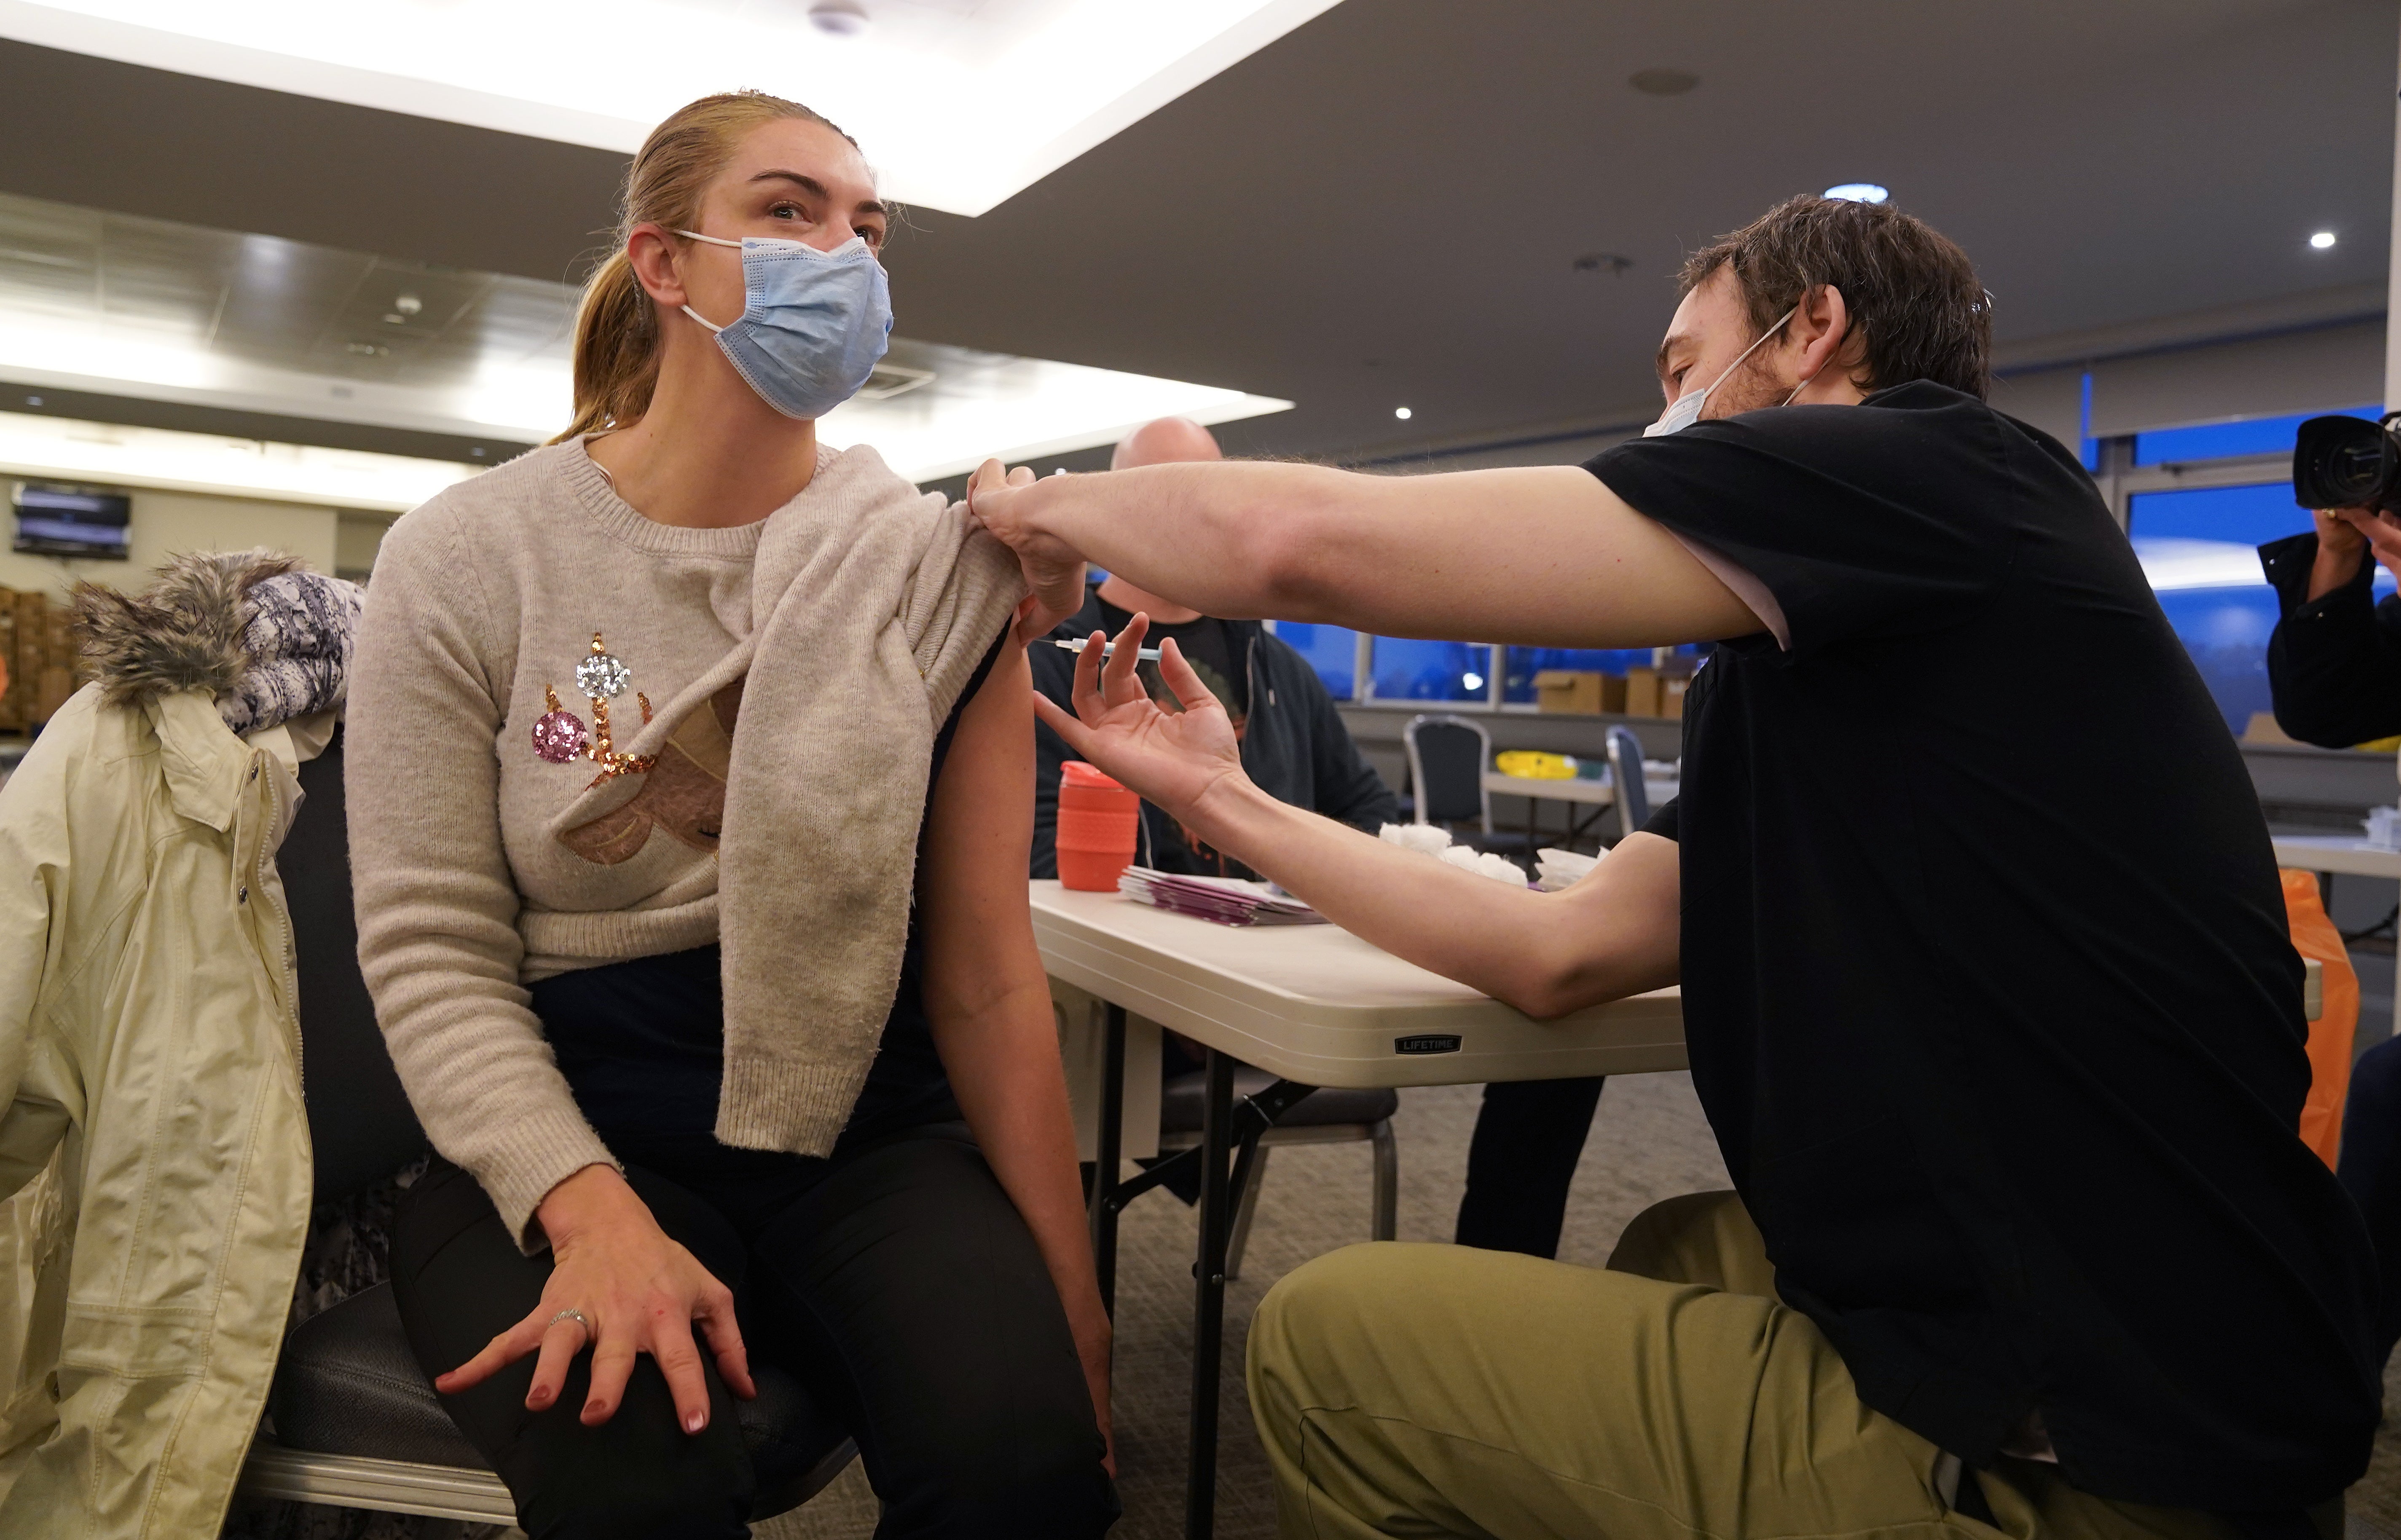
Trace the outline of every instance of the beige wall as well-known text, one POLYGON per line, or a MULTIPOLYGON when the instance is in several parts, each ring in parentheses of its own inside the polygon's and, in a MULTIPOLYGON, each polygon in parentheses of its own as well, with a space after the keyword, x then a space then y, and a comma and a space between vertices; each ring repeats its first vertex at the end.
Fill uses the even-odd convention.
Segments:
MULTIPOLYGON (((198 551, 247 549, 261 545, 295 556, 314 571, 331 573, 363 550, 368 564, 387 521, 378 516, 343 515, 331 508, 185 493, 134 489, 132 496, 130 561, 74 561, 21 554, 4 548, 13 538, 13 524, 0 529, 0 587, 62 594, 75 579, 85 578, 117 587, 136 587, 172 555, 198 551), (344 526, 355 518, 373 526, 363 547, 358 534, 346 540, 344 526)), ((0 482, 13 502, 14 479, 0 482)))

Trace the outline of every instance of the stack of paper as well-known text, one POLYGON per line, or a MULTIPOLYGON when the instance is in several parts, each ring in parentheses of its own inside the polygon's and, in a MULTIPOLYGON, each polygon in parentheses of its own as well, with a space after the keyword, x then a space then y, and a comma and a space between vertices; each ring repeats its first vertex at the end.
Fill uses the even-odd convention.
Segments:
POLYGON ((1165 910, 1231 926, 1324 923, 1322 915, 1301 902, 1260 882, 1173 874, 1132 865, 1119 877, 1118 891, 1127 898, 1165 910))

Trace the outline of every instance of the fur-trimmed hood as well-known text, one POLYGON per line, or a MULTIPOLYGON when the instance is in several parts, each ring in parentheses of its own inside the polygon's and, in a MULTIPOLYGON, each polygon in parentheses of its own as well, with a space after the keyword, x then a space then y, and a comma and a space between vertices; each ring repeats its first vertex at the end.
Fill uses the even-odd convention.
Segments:
POLYGON ((213 695, 230 731, 245 733, 341 705, 360 601, 359 585, 309 571, 293 557, 262 548, 244 552, 188 554, 171 558, 146 590, 133 596, 89 582, 78 582, 71 594, 72 622, 81 653, 102 684, 103 699, 113 707, 140 707, 164 694, 199 690, 213 695))

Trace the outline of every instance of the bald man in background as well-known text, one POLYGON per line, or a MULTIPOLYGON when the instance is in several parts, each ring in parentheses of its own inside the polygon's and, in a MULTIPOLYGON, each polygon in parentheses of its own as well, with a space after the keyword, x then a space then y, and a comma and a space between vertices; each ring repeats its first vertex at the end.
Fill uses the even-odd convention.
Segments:
MULTIPOLYGON (((1111 575, 1088 587, 1085 606, 1050 633, 1054 639, 1087 639, 1097 628, 1115 635, 1136 611, 1150 615, 1150 646, 1170 636, 1226 709, 1240 740, 1244 769, 1262 789, 1281 800, 1371 832, 1400 817, 1396 797, 1355 746, 1314 669, 1258 621, 1212 618, 1111 575)), ((1137 860, 1159 870, 1195 875, 1252 877, 1252 870, 1190 840, 1173 819, 1146 803, 1137 860)), ((1184 418, 1148 422, 1118 444, 1110 469, 1220 459, 1223 452, 1207 429, 1184 418)), ((1037 724, 1036 811, 1030 866, 1034 877, 1054 877, 1057 792, 1062 763, 1078 758, 1050 727, 1037 724)), ((1060 648, 1038 644, 1028 649, 1036 688, 1069 710, 1075 655, 1060 648)), ((1139 672, 1153 698, 1168 710, 1181 708, 1153 663, 1145 663, 1139 672)))

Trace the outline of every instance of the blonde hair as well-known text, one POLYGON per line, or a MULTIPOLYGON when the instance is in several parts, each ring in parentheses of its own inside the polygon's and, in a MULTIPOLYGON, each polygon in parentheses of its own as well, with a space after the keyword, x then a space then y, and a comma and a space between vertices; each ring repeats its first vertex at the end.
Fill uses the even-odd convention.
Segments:
POLYGON ((613 251, 587 281, 579 309, 573 352, 573 420, 551 444, 631 423, 648 411, 655 382, 661 339, 654 304, 642 288, 624 250, 635 227, 652 222, 672 230, 697 227, 701 197, 750 131, 769 122, 795 118, 843 132, 835 124, 801 103, 755 90, 706 96, 678 110, 651 132, 629 168, 613 251))

